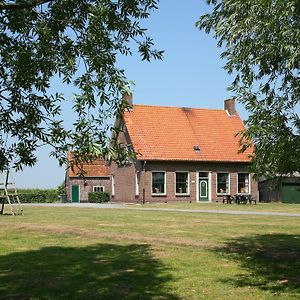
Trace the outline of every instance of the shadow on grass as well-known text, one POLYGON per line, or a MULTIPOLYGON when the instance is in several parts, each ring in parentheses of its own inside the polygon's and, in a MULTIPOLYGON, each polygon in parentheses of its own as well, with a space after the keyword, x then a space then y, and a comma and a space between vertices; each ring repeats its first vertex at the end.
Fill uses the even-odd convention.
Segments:
POLYGON ((169 289, 167 285, 172 279, 166 267, 159 261, 153 258, 149 246, 132 244, 132 245, 99 244, 94 246, 81 248, 65 247, 49 247, 34 251, 13 253, 5 256, 0 256, 0 299, 125 299, 178 299, 169 289))
POLYGON ((225 247, 213 250, 220 253, 230 259, 237 261, 242 268, 247 272, 244 274, 238 275, 234 278, 224 278, 222 282, 230 283, 238 287, 250 286, 274 293, 285 293, 296 294, 300 293, 300 235, 276 234, 267 234, 263 235, 258 235, 247 237, 238 238, 227 243, 225 247))

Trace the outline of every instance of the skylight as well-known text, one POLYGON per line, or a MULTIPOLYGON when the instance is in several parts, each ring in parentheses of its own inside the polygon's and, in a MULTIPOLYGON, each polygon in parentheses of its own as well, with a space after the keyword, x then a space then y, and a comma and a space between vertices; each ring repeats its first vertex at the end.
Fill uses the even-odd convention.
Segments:
POLYGON ((199 145, 194 145, 193 148, 195 152, 200 152, 200 148, 199 145))

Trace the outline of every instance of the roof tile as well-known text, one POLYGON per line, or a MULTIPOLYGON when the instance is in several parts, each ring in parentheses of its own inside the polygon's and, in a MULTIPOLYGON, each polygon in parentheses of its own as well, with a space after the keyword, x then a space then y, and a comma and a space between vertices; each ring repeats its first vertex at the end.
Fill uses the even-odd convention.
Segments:
MULTIPOLYGON (((83 169, 85 172, 85 177, 109 177, 110 175, 110 170, 109 166, 106 165, 104 160, 99 159, 95 160, 96 161, 85 163, 83 165, 83 169)), ((79 169, 79 167, 75 166, 74 165, 73 169, 69 167, 68 170, 68 176, 71 177, 78 177, 79 169)), ((68 161, 72 161, 72 155, 70 152, 68 155, 68 161)))
POLYGON ((238 114, 230 117, 225 110, 200 109, 192 108, 134 105, 133 109, 124 113, 124 119, 135 151, 139 153, 138 159, 145 160, 170 160, 193 161, 207 161, 250 162, 249 156, 253 150, 249 149, 243 153, 238 153, 239 147, 239 138, 235 134, 245 129, 244 125, 238 114), (196 144, 200 147, 200 152, 193 149, 196 144))

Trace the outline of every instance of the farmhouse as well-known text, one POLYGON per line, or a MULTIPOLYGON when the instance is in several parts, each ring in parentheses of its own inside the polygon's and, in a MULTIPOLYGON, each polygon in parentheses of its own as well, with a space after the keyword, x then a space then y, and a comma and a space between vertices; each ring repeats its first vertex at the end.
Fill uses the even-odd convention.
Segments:
MULTIPOLYGON (((239 153, 239 138, 235 135, 240 131, 245 129, 243 122, 236 111, 234 98, 225 101, 223 110, 176 107, 133 105, 131 110, 124 112, 123 117, 118 123, 122 130, 118 136, 118 141, 126 146, 128 150, 137 153, 136 158, 132 160, 125 166, 121 167, 112 162, 110 167, 111 179, 111 201, 134 202, 162 202, 173 201, 208 202, 221 200, 224 195, 249 194, 258 199, 258 186, 256 182, 248 171, 252 149, 239 153)), ((127 101, 132 105, 132 98, 127 96, 127 101)))
MULTIPOLYGON (((96 192, 105 191, 110 192, 110 171, 109 166, 105 165, 105 161, 99 159, 89 163, 85 163, 82 167, 85 172, 84 178, 78 176, 79 168, 75 166, 72 170, 68 165, 66 175, 66 189, 67 201, 72 202, 88 202, 88 194, 91 192, 96 192)), ((68 162, 72 161, 72 154, 68 152, 68 162)))

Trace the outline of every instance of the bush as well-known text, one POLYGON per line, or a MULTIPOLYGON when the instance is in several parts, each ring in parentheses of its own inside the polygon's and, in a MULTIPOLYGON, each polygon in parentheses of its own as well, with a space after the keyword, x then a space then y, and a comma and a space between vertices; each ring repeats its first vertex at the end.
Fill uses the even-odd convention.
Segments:
POLYGON ((88 195, 88 201, 91 203, 99 203, 108 202, 109 200, 109 193, 107 192, 90 192, 88 195))
POLYGON ((58 193, 59 195, 64 194, 66 194, 66 186, 65 182, 62 182, 57 188, 58 193))
POLYGON ((18 193, 19 197, 21 203, 50 203, 59 201, 59 194, 57 190, 58 189, 18 189, 18 193))

